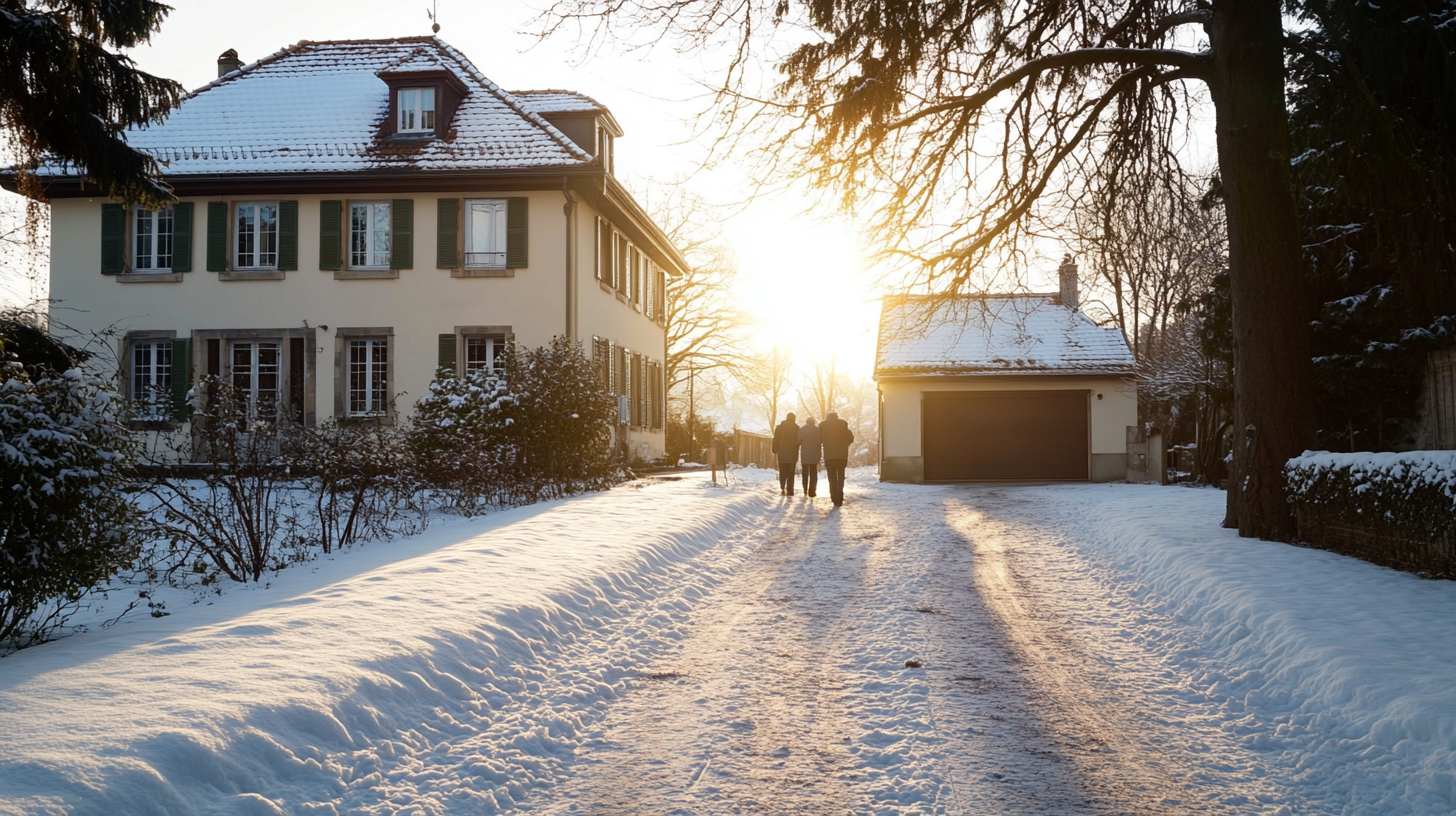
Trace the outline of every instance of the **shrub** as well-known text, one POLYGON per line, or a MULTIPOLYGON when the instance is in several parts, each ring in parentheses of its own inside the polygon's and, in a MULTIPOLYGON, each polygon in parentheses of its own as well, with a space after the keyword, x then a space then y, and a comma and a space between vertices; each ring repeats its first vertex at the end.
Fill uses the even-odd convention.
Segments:
POLYGON ((449 369, 438 369, 429 392, 418 402, 408 437, 408 446, 421 478, 444 494, 455 508, 468 513, 478 512, 487 505, 507 503, 513 498, 515 445, 512 433, 516 412, 516 400, 501 377, 483 370, 459 376, 449 369))
POLYGON ((126 493, 130 446, 120 415, 120 401, 111 387, 73 368, 61 374, 39 367, 28 373, 14 360, 0 362, 0 486, 5 490, 0 505, 0 653, 47 640, 66 623, 69 616, 95 588, 132 562, 139 549, 132 531, 139 515, 126 493))
POLYGON ((180 556, 189 560, 199 552, 212 567, 236 582, 258 581, 266 570, 277 570, 304 557, 298 519, 300 504, 290 485, 293 476, 283 458, 287 426, 265 417, 271 413, 268 406, 252 406, 217 376, 205 376, 189 392, 194 460, 201 460, 200 483, 166 477, 157 480, 149 490, 159 503, 157 522, 163 535, 185 546, 180 556))
POLYGON ((515 394, 518 420, 512 428, 517 451, 516 469, 521 485, 530 491, 530 499, 552 498, 586 490, 605 488, 621 477, 621 469, 612 456, 612 424, 617 414, 616 399, 608 393, 593 362, 584 355, 580 345, 558 336, 545 346, 512 354, 506 361, 506 381, 515 394))
POLYGON ((1428 531, 1444 530, 1456 523, 1456 451, 1418 451, 1403 453, 1309 453, 1288 461, 1285 471, 1290 501, 1337 508, 1347 515, 1428 531))
POLYGON ((611 427, 617 404, 600 382, 596 369, 576 345, 559 336, 546 346, 530 350, 518 350, 506 357, 503 374, 477 372, 463 377, 442 368, 414 414, 409 445, 424 480, 447 494, 458 509, 471 513, 490 505, 525 503, 608 486, 621 475, 611 452, 611 427))
POLYGON ((300 519, 301 533, 306 530, 316 537, 324 554, 362 540, 389 539, 398 534, 410 534, 421 531, 427 522, 424 506, 417 500, 420 486, 406 443, 406 434, 394 426, 329 422, 310 428, 286 427, 285 451, 292 471, 303 474, 313 504, 307 518, 300 519))
POLYGON ((1456 451, 1421 451, 1402 453, 1307 453, 1286 463, 1285 474, 1289 500, 1296 506, 1301 536, 1319 546, 1394 567, 1434 575, 1456 575, 1456 451))

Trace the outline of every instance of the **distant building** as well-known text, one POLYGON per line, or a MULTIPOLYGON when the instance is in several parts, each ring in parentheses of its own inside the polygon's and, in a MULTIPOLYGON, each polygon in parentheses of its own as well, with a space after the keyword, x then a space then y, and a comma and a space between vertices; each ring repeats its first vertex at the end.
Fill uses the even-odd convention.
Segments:
POLYGON ((1098 327, 1078 309, 1076 266, 1070 262, 1061 268, 1062 288, 1055 294, 936 297, 888 297, 883 302, 875 374, 880 393, 881 477, 884 481, 921 482, 1028 480, 1041 481, 1114 481, 1126 476, 1126 428, 1137 424, 1136 364, 1124 337, 1118 329, 1098 327))
POLYGON ((327 417, 356 422, 392 422, 426 391, 438 365, 462 371, 496 366, 509 344, 543 345, 559 334, 582 342, 621 401, 621 427, 631 452, 648 459, 664 449, 665 282, 683 271, 683 257, 613 176, 613 144, 623 131, 607 109, 588 97, 568 91, 505 92, 438 37, 300 43, 245 66, 231 50, 220 57, 218 80, 190 94, 163 124, 129 132, 127 141, 160 161, 180 203, 157 213, 104 200, 65 167, 42 170, 52 216, 51 294, 66 310, 63 322, 84 332, 116 331, 121 380, 140 422, 165 430, 186 419, 182 398, 193 380, 207 374, 222 376, 244 395, 252 412, 310 424, 327 417))

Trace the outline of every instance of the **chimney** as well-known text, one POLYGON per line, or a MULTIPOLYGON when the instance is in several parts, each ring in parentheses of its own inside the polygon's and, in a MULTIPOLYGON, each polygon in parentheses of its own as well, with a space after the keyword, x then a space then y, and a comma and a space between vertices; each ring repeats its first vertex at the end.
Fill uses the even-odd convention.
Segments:
POLYGON ((1074 311, 1079 311, 1078 268, 1071 255, 1067 254, 1059 268, 1060 288, 1060 303, 1074 311))
POLYGON ((243 63, 239 58, 235 49, 228 49, 220 55, 217 61, 217 76, 220 77, 237 70, 242 67, 243 63))

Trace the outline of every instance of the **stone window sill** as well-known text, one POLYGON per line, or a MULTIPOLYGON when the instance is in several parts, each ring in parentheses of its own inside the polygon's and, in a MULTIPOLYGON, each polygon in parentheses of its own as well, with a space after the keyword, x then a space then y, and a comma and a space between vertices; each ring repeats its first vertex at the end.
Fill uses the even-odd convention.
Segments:
POLYGON ((476 268, 458 268, 450 270, 453 278, 509 278, 515 276, 515 270, 508 268, 491 268, 480 267, 476 268))
POLYGON ((119 283, 149 283, 182 282, 184 273, 145 273, 134 272, 115 276, 119 283))
POLYGON ((399 279, 399 269, 341 269, 334 272, 334 279, 339 280, 366 280, 399 279))
POLYGON ((226 270, 218 273, 219 281, 246 281, 269 280, 283 280, 286 273, 280 270, 249 269, 247 270, 226 270))

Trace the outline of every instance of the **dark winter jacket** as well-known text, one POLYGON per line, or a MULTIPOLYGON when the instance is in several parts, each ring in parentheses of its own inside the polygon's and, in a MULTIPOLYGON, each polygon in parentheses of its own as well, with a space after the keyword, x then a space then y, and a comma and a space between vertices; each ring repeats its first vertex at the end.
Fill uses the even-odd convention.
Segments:
POLYGON ((786 419, 775 429, 772 447, 773 452, 777 453, 779 463, 793 463, 798 461, 799 439, 799 426, 793 421, 786 419))
POLYGON ((800 449, 800 460, 806 464, 818 464, 821 459, 821 438, 819 426, 806 424, 798 430, 798 442, 800 449))
POLYGON ((849 456, 849 447, 853 442, 855 437, 845 421, 837 417, 832 411, 819 426, 824 460, 847 460, 849 456))

